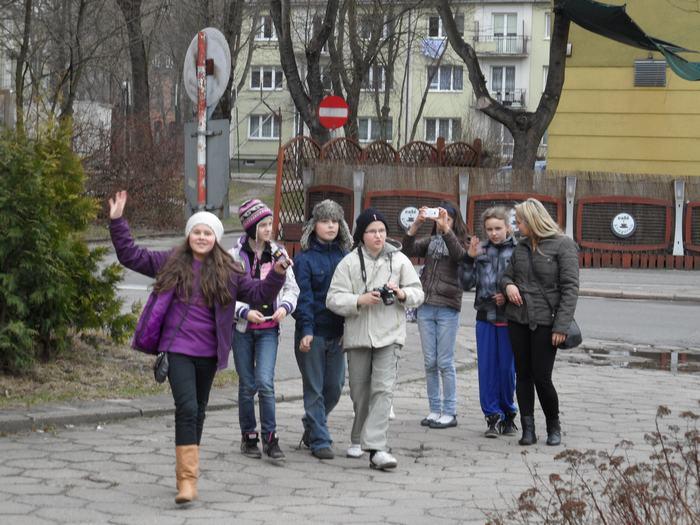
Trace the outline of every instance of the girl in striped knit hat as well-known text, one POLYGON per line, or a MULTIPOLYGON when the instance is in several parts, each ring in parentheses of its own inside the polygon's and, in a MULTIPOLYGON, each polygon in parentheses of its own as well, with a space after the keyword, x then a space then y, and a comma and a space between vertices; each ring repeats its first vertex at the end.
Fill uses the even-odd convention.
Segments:
MULTIPOLYGON (((285 457, 279 445, 276 429, 274 380, 279 334, 279 323, 295 309, 299 291, 291 266, 287 271, 287 278, 285 284, 275 300, 266 304, 250 304, 237 301, 235 311, 236 327, 233 338, 233 351, 235 367, 239 377, 239 421, 242 434, 241 453, 249 457, 260 458, 262 454, 258 446, 259 438, 255 414, 254 394, 258 394, 263 451, 271 460, 282 461, 285 457)), ((272 210, 258 199, 251 199, 242 203, 238 212, 245 233, 229 252, 234 259, 242 263, 249 276, 255 280, 264 279, 274 266, 276 256, 288 257, 284 248, 272 241, 272 210)))

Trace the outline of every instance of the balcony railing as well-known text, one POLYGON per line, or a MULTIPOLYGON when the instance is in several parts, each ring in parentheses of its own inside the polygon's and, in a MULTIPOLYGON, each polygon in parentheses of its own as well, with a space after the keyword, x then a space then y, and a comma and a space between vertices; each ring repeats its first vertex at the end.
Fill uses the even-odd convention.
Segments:
POLYGON ((524 108, 526 105, 526 89, 513 89, 511 90, 506 90, 491 92, 491 96, 500 103, 501 103, 505 106, 509 106, 515 108, 524 108))
POLYGON ((528 54, 527 43, 529 39, 526 35, 517 35, 507 36, 484 33, 478 34, 474 34, 474 45, 477 55, 506 56, 525 56, 528 54))

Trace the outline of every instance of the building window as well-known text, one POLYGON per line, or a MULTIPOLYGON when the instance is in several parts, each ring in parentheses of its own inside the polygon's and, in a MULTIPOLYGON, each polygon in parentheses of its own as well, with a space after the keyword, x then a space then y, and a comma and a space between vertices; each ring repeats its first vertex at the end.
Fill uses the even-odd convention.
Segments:
POLYGON ((250 115, 249 120, 249 139, 277 139, 280 137, 281 121, 278 117, 272 114, 268 114, 266 115, 250 115))
POLYGON ((635 60, 634 79, 634 87, 666 87, 666 62, 663 60, 635 60))
POLYGON ((389 35, 390 25, 391 21, 387 18, 383 18, 381 27, 378 27, 379 20, 371 16, 362 16, 359 21, 359 27, 358 31, 360 38, 367 40, 371 39, 374 32, 378 30, 381 32, 380 39, 386 39, 389 35))
MULTIPOLYGON (((428 19, 428 36, 431 38, 443 38, 447 37, 446 31, 443 27, 441 16, 430 16, 428 19)), ((463 36, 464 33, 464 15, 459 14, 454 17, 458 33, 463 36)))
POLYGON ((255 66, 251 68, 251 89, 272 90, 277 90, 282 89, 283 74, 281 69, 268 66, 255 66))
POLYGON ((452 142, 461 138, 461 119, 459 119, 425 118, 425 142, 436 143, 438 137, 442 137, 448 142, 452 142))
POLYGON ((493 66, 491 72, 491 90, 492 96, 500 102, 509 98, 515 91, 515 66, 493 66))
POLYGON ((277 40, 277 37, 274 24, 270 15, 260 16, 260 23, 255 39, 258 40, 277 40))
POLYGON ((552 18, 552 14, 551 12, 547 12, 545 13, 544 14, 544 24, 545 28, 544 33, 544 39, 546 40, 550 40, 551 38, 551 33, 552 25, 551 27, 552 18))
POLYGON ((363 117, 358 119, 358 134, 360 142, 366 142, 380 140, 386 140, 387 142, 391 142, 393 131, 393 123, 391 118, 385 119, 383 130, 381 124, 381 120, 377 118, 363 117))
POLYGON ((510 54, 519 52, 518 46, 519 40, 517 37, 517 13, 504 13, 500 14, 493 14, 493 34, 496 45, 496 52, 500 54, 510 54))
POLYGON ((434 66, 428 66, 427 71, 429 85, 429 89, 433 91, 461 91, 463 88, 463 68, 460 66, 451 66, 447 65, 438 67, 434 66))
POLYGON ((361 89, 366 90, 379 91, 383 92, 385 90, 386 78, 386 68, 383 66, 370 66, 368 71, 363 78, 361 89))

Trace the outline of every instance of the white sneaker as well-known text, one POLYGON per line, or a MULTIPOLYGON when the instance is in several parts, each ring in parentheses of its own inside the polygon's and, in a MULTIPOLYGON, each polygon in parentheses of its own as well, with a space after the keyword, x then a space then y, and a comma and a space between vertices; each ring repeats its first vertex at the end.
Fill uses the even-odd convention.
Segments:
POLYGON ((439 413, 434 412, 430 412, 428 416, 426 417, 420 422, 421 426, 425 426, 428 427, 434 422, 438 420, 441 416, 439 413))
POLYGON ((377 451, 374 455, 370 460, 370 468, 383 470, 388 469, 396 468, 397 464, 397 460, 389 453, 384 451, 377 451))
POLYGON ((353 458, 359 458, 363 456, 364 452, 362 449, 360 444, 351 444, 351 446, 347 449, 346 453, 346 457, 353 458))
POLYGON ((390 408, 389 419, 389 420, 393 420, 396 418, 393 407, 393 403, 390 408))

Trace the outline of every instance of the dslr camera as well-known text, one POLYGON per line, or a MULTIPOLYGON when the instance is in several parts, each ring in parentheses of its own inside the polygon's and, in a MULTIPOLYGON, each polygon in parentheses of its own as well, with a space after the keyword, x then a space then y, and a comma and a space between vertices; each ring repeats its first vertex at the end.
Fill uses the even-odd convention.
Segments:
POLYGON ((385 284, 381 287, 374 288, 372 291, 376 291, 380 293, 380 296, 384 305, 390 305, 394 304, 395 300, 395 292, 391 289, 385 284))
POLYGON ((278 248, 271 254, 274 261, 282 260, 281 261, 282 266, 285 270, 290 267, 290 263, 288 259, 280 248, 278 248))

